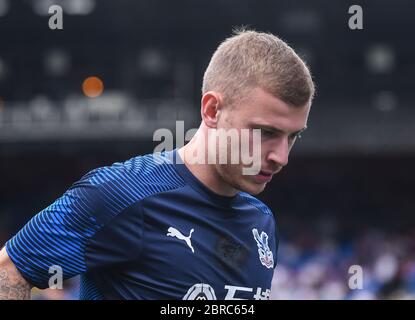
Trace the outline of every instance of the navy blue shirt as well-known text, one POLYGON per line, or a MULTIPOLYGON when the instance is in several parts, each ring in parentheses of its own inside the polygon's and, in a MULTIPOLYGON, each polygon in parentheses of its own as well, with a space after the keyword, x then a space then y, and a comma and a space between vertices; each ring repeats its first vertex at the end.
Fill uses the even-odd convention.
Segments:
POLYGON ((52 275, 50 267, 57 266, 62 268, 64 280, 81 274, 80 299, 268 299, 276 260, 278 243, 274 216, 268 207, 249 194, 242 192, 233 197, 220 196, 202 184, 183 164, 178 164, 173 158, 179 154, 175 151, 135 157, 125 162, 93 170, 71 186, 64 195, 31 219, 6 245, 7 252, 19 271, 28 282, 39 288, 47 288, 52 275))

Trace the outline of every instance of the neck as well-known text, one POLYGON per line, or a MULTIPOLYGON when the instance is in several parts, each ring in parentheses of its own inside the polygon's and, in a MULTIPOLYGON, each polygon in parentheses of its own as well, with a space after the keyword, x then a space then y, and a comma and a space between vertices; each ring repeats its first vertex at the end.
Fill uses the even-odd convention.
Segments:
POLYGON ((220 195, 225 196, 234 196, 239 192, 237 190, 224 181, 217 171, 217 170, 214 164, 209 164, 207 160, 208 148, 207 140, 203 141, 201 140, 207 135, 199 134, 201 130, 200 127, 195 135, 188 144, 181 148, 177 151, 179 155, 190 172, 201 182, 208 188, 214 192, 220 195), (204 164, 194 163, 190 163, 185 159, 190 159, 191 155, 196 154, 197 150, 200 150, 200 144, 203 144, 205 153, 205 160, 204 164))

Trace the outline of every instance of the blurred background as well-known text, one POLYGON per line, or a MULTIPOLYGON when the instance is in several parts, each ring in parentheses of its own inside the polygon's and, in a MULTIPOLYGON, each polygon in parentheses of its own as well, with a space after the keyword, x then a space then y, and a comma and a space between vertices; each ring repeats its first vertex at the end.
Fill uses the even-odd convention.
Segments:
MULTIPOLYGON (((137 0, 0 0, 0 246, 9 239, 34 215, 52 202, 89 170, 153 151, 158 142, 153 142, 153 132, 159 128, 175 128, 175 120, 183 120, 186 129, 197 127, 199 122, 200 90, 203 73, 214 50, 223 39, 231 34, 233 27, 243 25, 280 36, 298 51, 310 66, 317 85, 317 94, 309 120, 309 128, 292 152, 289 165, 268 187, 260 197, 276 214, 281 237, 278 261, 270 299, 415 299, 415 107, 414 103, 415 45, 412 39, 415 29, 415 3, 404 0, 353 1, 201 0, 153 1, 137 0), (348 27, 349 7, 359 3, 363 9, 363 30, 352 30, 348 27), (48 8, 55 3, 63 7, 63 30, 50 30, 48 8), (351 290, 348 285, 350 266, 356 264, 363 268, 363 290, 351 290)), ((33 299, 77 299, 78 279, 65 282, 64 290, 34 290, 33 299)))

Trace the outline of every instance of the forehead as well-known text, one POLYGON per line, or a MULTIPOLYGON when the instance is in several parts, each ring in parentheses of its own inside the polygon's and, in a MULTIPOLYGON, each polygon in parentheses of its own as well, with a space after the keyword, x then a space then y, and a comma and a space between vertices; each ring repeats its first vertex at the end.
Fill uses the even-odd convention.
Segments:
POLYGON ((261 124, 276 127, 282 130, 292 132, 300 130, 306 126, 310 107, 309 103, 303 106, 297 107, 291 106, 280 99, 258 87, 248 91, 245 96, 241 101, 237 109, 243 121, 252 124, 261 124))

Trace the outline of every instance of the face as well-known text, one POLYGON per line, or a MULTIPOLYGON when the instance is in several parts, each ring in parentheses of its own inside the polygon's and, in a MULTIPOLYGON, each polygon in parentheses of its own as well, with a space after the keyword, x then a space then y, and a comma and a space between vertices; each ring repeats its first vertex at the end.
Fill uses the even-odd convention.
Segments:
MULTIPOLYGON (((259 174, 253 175, 244 175, 242 171, 244 164, 216 164, 216 169, 220 177, 229 185, 238 190, 244 191, 253 194, 257 194, 263 191, 266 185, 282 168, 288 164, 288 160, 289 154, 297 138, 306 127, 310 107, 309 103, 300 107, 293 107, 258 87, 248 91, 244 98, 239 101, 235 101, 233 107, 225 106, 219 109, 217 117, 217 128, 230 129, 234 128, 240 132, 241 129, 249 129, 250 133, 250 150, 253 150, 252 142, 252 135, 253 129, 261 129, 261 164, 259 174)), ((229 151, 228 147, 228 159, 230 159, 229 151)))

